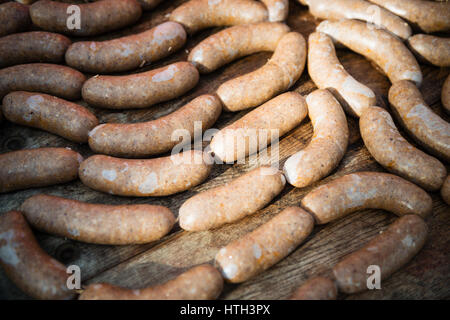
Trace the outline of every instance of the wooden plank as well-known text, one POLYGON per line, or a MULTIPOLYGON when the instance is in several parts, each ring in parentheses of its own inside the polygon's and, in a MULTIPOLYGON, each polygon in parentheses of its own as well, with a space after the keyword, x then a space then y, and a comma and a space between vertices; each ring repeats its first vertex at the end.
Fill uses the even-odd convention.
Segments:
MULTIPOLYGON (((105 281, 131 288, 155 284, 169 279, 195 264, 211 262, 216 252, 223 246, 259 226, 287 206, 298 205, 302 197, 314 187, 348 173, 362 170, 383 171, 370 155, 360 139, 357 119, 349 118, 350 139, 349 149, 341 164, 329 177, 307 188, 299 189, 289 186, 265 209, 237 223, 216 230, 196 233, 183 232, 177 225, 172 232, 160 241, 144 245, 126 246, 105 246, 86 244, 37 232, 39 242, 48 253, 68 264, 75 264, 80 266, 84 283, 105 281)), ((316 228, 306 242, 288 257, 266 272, 241 285, 227 285, 221 298, 246 299, 277 299, 286 298, 294 288, 313 275, 329 273, 330 268, 344 255, 356 249, 391 223, 395 218, 389 213, 373 210, 369 210, 351 215, 337 222, 316 228)), ((449 207, 445 205, 437 194, 433 194, 434 212, 429 221, 431 235, 423 251, 406 267, 382 284, 383 289, 349 297, 354 298, 444 298, 450 296, 448 227, 450 222, 449 207)), ((259 156, 245 164, 215 166, 211 175, 205 183, 190 190, 170 197, 154 198, 140 198, 118 197, 91 190, 78 181, 62 185, 14 192, 0 195, 0 211, 4 212, 16 208, 29 196, 39 193, 47 193, 94 203, 124 204, 129 203, 146 203, 166 205, 178 216, 178 209, 184 201, 196 193, 222 184, 240 175, 256 165, 258 160, 264 162, 270 158, 270 147, 267 156, 259 156)), ((140 122, 158 118, 177 109, 200 94, 211 93, 223 82, 234 77, 251 71, 263 65, 272 54, 263 52, 239 60, 209 75, 202 75, 198 86, 182 97, 144 110, 115 111, 90 108, 98 117, 101 122, 140 122)), ((87 145, 75 144, 39 130, 22 127, 4 122, 0 129, 0 153, 16 149, 52 146, 69 147, 80 152, 85 157, 92 155, 87 145)), ((386 77, 376 71, 366 59, 347 50, 338 50, 339 58, 347 70, 358 80, 366 84, 377 93, 377 104, 388 109, 387 94, 390 84, 386 77)), ((434 68, 423 65, 424 83, 421 89, 430 106, 448 121, 449 117, 442 114, 440 102, 440 88, 449 72, 448 68, 434 68)), ((145 14, 136 26, 96 38, 108 39, 143 31, 167 20, 167 14, 184 1, 165 2, 154 11, 145 14)), ((312 127, 308 119, 280 140, 280 150, 281 166, 289 156, 305 147, 312 136, 312 127)), ((304 7, 292 1, 288 23, 291 28, 307 37, 319 22, 310 15, 304 7)), ((145 71, 187 58, 187 52, 201 40, 220 29, 216 28, 200 33, 190 38, 184 49, 163 60, 133 72, 145 71)), ((26 297, 0 272, 0 299, 17 299, 26 297)), ((306 72, 292 89, 304 95, 314 90, 315 86, 306 72)), ((241 117, 249 111, 244 111, 237 113, 223 113, 215 126, 219 129, 241 117)))

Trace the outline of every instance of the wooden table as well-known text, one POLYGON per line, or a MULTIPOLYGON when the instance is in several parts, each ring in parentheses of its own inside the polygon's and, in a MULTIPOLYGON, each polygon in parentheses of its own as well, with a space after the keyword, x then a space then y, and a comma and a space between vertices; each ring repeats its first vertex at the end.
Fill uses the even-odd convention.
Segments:
MULTIPOLYGON (((287 206, 298 205, 303 196, 313 188, 349 173, 359 171, 383 171, 368 152, 360 138, 357 119, 349 117, 350 139, 348 150, 338 168, 327 178, 306 188, 298 189, 289 185, 264 209, 247 218, 216 230, 193 233, 182 231, 177 224, 173 231, 160 241, 143 245, 109 246, 87 244, 36 232, 40 244, 51 255, 68 265, 78 265, 81 269, 83 283, 108 282, 130 288, 140 288, 169 280, 192 266, 213 261, 215 254, 221 247, 251 231, 271 218, 287 206)), ((393 214, 379 210, 364 210, 323 226, 317 226, 304 243, 285 259, 259 276, 239 285, 226 284, 220 299, 285 299, 298 286, 311 276, 329 274, 332 266, 347 254, 359 248, 370 239, 389 226, 396 218, 393 214)), ((443 203, 438 193, 433 193, 433 214, 427 221, 430 231, 429 237, 422 251, 407 265, 381 284, 382 289, 349 296, 339 295, 341 299, 433 299, 450 297, 450 207, 443 203)), ((79 181, 56 186, 32 189, 0 195, 0 211, 4 212, 16 208, 29 196, 40 193, 46 193, 93 203, 119 204, 142 203, 168 206, 177 216, 179 208, 184 201, 198 192, 220 185, 248 171, 255 162, 237 165, 216 165, 207 181, 189 191, 168 197, 156 198, 131 198, 114 196, 89 189, 79 181)), ((199 95, 214 92, 219 85, 229 79, 253 70, 263 65, 272 54, 264 52, 243 58, 211 74, 202 76, 198 85, 182 97, 144 110, 114 111, 88 108, 95 113, 101 122, 140 122, 155 119, 172 112, 199 95)), ((75 144, 57 136, 42 131, 2 122, 0 132, 0 153, 19 149, 45 147, 70 147, 87 157, 93 154, 86 145, 75 144)), ((364 58, 347 50, 338 50, 338 57, 348 71, 358 80, 367 85, 376 92, 379 106, 388 108, 387 95, 390 84, 387 78, 381 74, 364 58)), ((424 82, 421 89, 427 103, 448 122, 450 118, 442 114, 440 98, 441 87, 450 68, 438 68, 421 65, 424 77, 424 82)), ((139 23, 127 29, 96 38, 102 40, 144 31, 168 19, 168 14, 183 1, 164 1, 155 11, 145 13, 139 23)), ((284 136, 280 142, 280 166, 291 155, 307 146, 312 135, 312 128, 309 120, 305 119, 301 125, 284 136)), ((307 8, 292 1, 288 24, 292 29, 301 33, 306 39, 319 22, 309 14, 307 8)), ((216 28, 199 33, 190 38, 185 48, 163 60, 137 71, 145 71, 181 60, 186 60, 188 51, 205 38, 220 29, 216 28)), ((0 299, 21 299, 26 297, 0 270, 0 299)), ((304 95, 314 90, 315 86, 306 70, 292 89, 304 95)), ((223 113, 215 127, 219 129, 242 117, 247 111, 236 113, 223 113)))

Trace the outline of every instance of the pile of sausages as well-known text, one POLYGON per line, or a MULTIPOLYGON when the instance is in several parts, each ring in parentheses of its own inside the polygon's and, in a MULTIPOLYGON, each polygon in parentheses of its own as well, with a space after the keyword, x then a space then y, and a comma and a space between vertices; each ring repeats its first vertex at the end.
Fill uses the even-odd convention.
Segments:
MULTIPOLYGON (((287 159, 282 170, 267 166, 258 167, 221 186, 200 192, 183 203, 176 218, 167 207, 152 205, 113 205, 93 204, 42 194, 27 198, 18 209, 0 215, 0 263, 8 276, 29 296, 44 299, 68 299, 77 294, 67 288, 65 267, 40 248, 30 228, 87 243, 117 245, 146 243, 163 238, 178 221, 182 229, 193 232, 212 229, 235 222, 264 208, 284 189, 286 182, 298 188, 306 187, 328 176, 339 164, 346 152, 349 136, 346 114, 358 118, 362 138, 372 157, 390 173, 370 172, 351 173, 315 188, 302 199, 298 207, 289 207, 255 230, 218 251, 213 265, 199 265, 160 286, 131 290, 104 283, 86 286, 79 299, 215 299, 221 294, 224 280, 234 283, 243 282, 266 270, 291 253, 310 235, 315 224, 326 224, 353 212, 369 208, 389 211, 400 217, 390 227, 359 250, 346 257, 333 268, 334 279, 321 277, 310 279, 292 295, 291 299, 336 299, 337 292, 354 293, 366 290, 366 270, 369 265, 379 265, 383 280, 410 261, 424 245, 428 233, 425 219, 432 213, 432 199, 426 191, 440 191, 445 202, 450 205, 450 181, 445 164, 450 161, 450 125, 427 106, 419 90, 423 75, 416 58, 436 66, 450 66, 450 39, 426 34, 413 35, 410 25, 426 33, 450 31, 450 4, 446 2, 383 0, 299 0, 317 18, 324 19, 307 41, 283 23, 288 13, 288 0, 189 0, 174 10, 168 21, 144 32, 106 41, 71 41, 67 36, 94 36, 122 28, 138 21, 143 11, 154 8, 160 0, 103 0, 79 5, 82 21, 80 29, 68 29, 66 22, 68 3, 41 0, 29 6, 11 1, 0 5, 0 53, 0 95, 3 117, 14 123, 44 130, 78 143, 86 143, 98 154, 85 159, 78 153, 67 148, 40 148, 0 154, 0 193, 63 183, 79 178, 89 188, 119 196, 152 197, 173 195, 199 185, 209 176, 215 159, 233 163, 255 153, 245 131, 256 130, 259 140, 273 141, 260 130, 278 130, 281 136, 298 126, 308 114, 315 132, 308 146, 287 159), (72 101, 82 99, 95 108, 128 109, 144 108, 181 96, 196 86, 201 74, 209 73, 237 59, 261 51, 273 51, 272 57, 259 69, 221 84, 216 92, 199 96, 171 114, 149 122, 130 124, 101 124, 93 113, 72 101), (370 59, 392 82, 389 94, 391 113, 377 106, 375 93, 350 75, 336 57, 335 44, 342 45, 370 59), (201 121, 203 130, 211 128, 223 110, 233 112, 250 108, 254 109, 213 136, 207 151, 192 150, 165 157, 142 159, 168 152, 178 143, 170 138, 175 130, 183 129, 194 135, 196 121, 201 121), (227 27, 202 41, 190 51, 188 59, 149 71, 124 76, 113 73, 135 70, 183 48, 188 35, 214 26, 227 27), (307 61, 308 73, 318 88, 306 97, 289 90, 303 73, 307 61), (414 147, 399 132, 390 113, 421 148, 414 147), (43 31, 24 32, 32 23, 43 31), (238 149, 232 140, 242 141, 245 149, 238 149), (88 79, 82 72, 96 75, 88 79)), ((450 81, 448 77, 442 91, 442 105, 450 113, 450 81)))

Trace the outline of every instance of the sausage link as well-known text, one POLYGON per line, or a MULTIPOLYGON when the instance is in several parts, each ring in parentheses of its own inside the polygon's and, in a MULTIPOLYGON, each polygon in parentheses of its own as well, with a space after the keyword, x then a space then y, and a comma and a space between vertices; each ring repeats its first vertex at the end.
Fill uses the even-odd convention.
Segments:
POLYGON ((237 111, 257 106, 292 87, 300 77, 304 69, 306 58, 306 42, 302 35, 296 32, 291 32, 284 35, 278 43, 274 53, 270 60, 262 67, 250 73, 230 80, 224 83, 216 90, 224 105, 224 109, 228 111, 237 111))
POLYGON ((166 157, 147 160, 136 160, 114 158, 109 156, 97 155, 88 158, 80 165, 79 174, 80 178, 84 184, 93 189, 117 195, 128 196, 164 196, 173 194, 187 190, 203 182, 208 176, 211 170, 211 165, 205 163, 203 152, 199 151, 188 151, 186 152, 166 157))
POLYGON ((98 107, 114 109, 145 108, 157 103, 169 100, 177 97, 185 93, 194 87, 199 82, 199 75, 197 69, 191 64, 187 62, 177 62, 164 67, 141 73, 124 76, 103 76, 93 77, 86 81, 82 89, 82 95, 84 100, 91 105, 98 107))
POLYGON ((424 31, 430 33, 440 31, 450 31, 450 3, 446 2, 438 2, 418 0, 410 0, 406 1, 402 0, 368 0, 382 7, 407 20, 416 25, 424 31))
POLYGON ((166 22, 144 32, 107 41, 85 41, 77 42, 71 45, 65 55, 66 61, 68 65, 83 71, 93 73, 111 73, 125 71, 135 69, 145 64, 161 59, 178 50, 186 43, 186 33, 180 24, 172 22, 166 22))
POLYGON ((0 215, 0 264, 3 268, 7 276, 24 292, 31 297, 39 299, 69 299, 74 297, 74 293, 68 289, 66 282, 68 277, 65 266, 48 255, 39 245, 25 219, 21 213, 17 211, 10 211, 0 215))
POLYGON ((28 222, 35 228, 41 231, 67 238, 88 243, 111 245, 139 244, 146 243, 160 239, 170 231, 176 221, 173 214, 167 207, 143 204, 131 205, 113 205, 91 204, 49 195, 36 195, 27 199, 21 206, 19 210, 23 212, 28 222))
POLYGON ((82 143, 88 141, 88 132, 98 125, 98 121, 94 114, 82 106, 49 95, 20 91, 16 91, 4 96, 2 110, 5 117, 10 121, 19 124, 36 128, 42 129, 61 136, 69 140, 82 143))
POLYGON ((446 38, 422 34, 416 34, 408 39, 408 43, 410 47, 415 54, 419 56, 419 59, 423 60, 428 63, 440 67, 450 67, 450 38, 446 38))
POLYGON ((142 11, 140 4, 135 0, 103 0, 90 3, 75 5, 79 8, 80 20, 80 28, 69 29, 69 19, 74 12, 67 9, 73 4, 47 0, 40 0, 30 6, 30 15, 33 23, 44 30, 76 36, 93 36, 119 29, 134 23, 141 17, 142 11))
POLYGON ((211 142, 210 147, 215 156, 224 162, 228 163, 245 158, 248 154, 253 154, 270 145, 273 139, 277 139, 285 134, 300 124, 307 114, 307 108, 305 100, 301 95, 295 92, 287 92, 272 99, 247 114, 230 125, 222 129, 215 135, 211 142))
POLYGON ((81 88, 86 79, 83 74, 71 68, 65 66, 59 65, 39 63, 18 65, 6 68, 0 70, 0 99, 10 92, 15 91, 29 91, 46 93, 70 100, 75 100, 80 98, 81 88))
POLYGON ((301 203, 304 208, 314 216, 317 224, 324 224, 343 217, 353 212, 364 209, 381 209, 392 212, 399 216, 410 214, 416 214, 422 217, 428 216, 432 211, 432 199, 426 192, 412 183, 397 176, 391 174, 376 172, 359 172, 346 175, 316 188, 309 193, 302 199, 301 203))
POLYGON ((93 284, 89 285, 79 297, 80 300, 212 300, 218 298, 223 288, 223 281, 222 277, 217 269, 210 265, 206 264, 192 268, 174 279, 160 285, 139 289, 127 289, 105 283, 93 284))
POLYGON ((160 3, 163 1, 161 0, 138 0, 142 8, 142 10, 150 10, 154 8, 160 3))
POLYGON ((5 153, 0 155, 0 192, 8 192, 21 189, 46 186, 64 183, 74 180, 78 177, 78 168, 83 159, 80 154, 67 148, 38 148, 5 153))
POLYGON ((263 4, 256 1, 250 0, 189 0, 178 7, 170 14, 170 20, 180 23, 184 26, 188 33, 192 34, 203 29, 216 26, 226 26, 255 23, 265 21, 267 21, 268 15, 267 11, 263 4))
POLYGON ((311 141, 307 147, 288 158, 283 168, 284 175, 289 183, 297 187, 305 187, 326 176, 337 166, 343 157, 347 148, 349 135, 346 117, 343 110, 338 102, 329 91, 319 89, 308 95, 306 99, 309 115, 314 128, 314 134, 311 141))
POLYGON ((274 265, 293 251, 296 247, 302 243, 311 232, 314 226, 314 219, 306 212, 302 209, 297 207, 288 207, 268 222, 264 224, 252 232, 220 249, 215 258, 215 262, 225 279, 230 282, 235 283, 244 282, 274 265))
POLYGON ((363 0, 336 0, 332 1, 324 0, 309 0, 305 1, 309 7, 311 14, 318 18, 325 20, 332 20, 337 21, 343 19, 351 19, 360 20, 375 24, 390 32, 403 40, 408 39, 412 33, 410 26, 402 19, 384 8, 374 5, 367 1, 363 0))
POLYGON ((152 121, 132 124, 103 124, 95 128, 89 134, 89 144, 92 150, 97 153, 102 153, 115 156, 128 158, 141 157, 159 154, 170 151, 176 145, 181 142, 176 139, 172 139, 172 135, 179 130, 185 130, 183 138, 187 131, 192 138, 196 133, 196 122, 200 122, 202 131, 210 128, 216 121, 220 115, 222 109, 222 105, 220 101, 216 96, 210 95, 203 95, 196 98, 178 110, 168 115, 152 121))
POLYGON ((0 21, 2 22, 0 25, 0 38, 6 35, 23 31, 31 24, 31 20, 29 14, 29 10, 28 6, 15 2, 7 2, 0 5, 0 21))
POLYGON ((334 45, 330 37, 323 33, 319 32, 315 32, 309 35, 308 44, 309 44, 308 57, 308 71, 312 79, 319 89, 327 89, 331 91, 349 114, 359 117, 365 108, 372 106, 376 104, 376 97, 374 92, 368 87, 354 79, 344 68, 337 58, 334 45))
POLYGON ((234 26, 223 30, 208 37, 193 48, 187 59, 196 66, 201 73, 209 73, 232 61, 247 55, 262 51, 274 51, 278 43, 283 36, 289 32, 289 27, 282 23, 261 22, 255 24, 234 26))
POLYGON ((275 168, 267 167, 260 167, 249 172, 239 177, 224 185, 204 191, 192 197, 182 204, 179 210, 179 223, 182 228, 189 231, 199 231, 213 229, 225 224, 234 222, 254 213, 265 206, 276 196, 281 192, 285 184, 285 179, 282 173, 275 168))
POLYGON ((414 147, 400 135, 389 113, 383 109, 378 107, 370 107, 365 110, 360 119, 360 133, 365 145, 376 161, 389 171, 417 184, 423 188, 430 191, 436 191, 441 187, 447 174, 445 166, 437 159, 429 155, 414 147))
POLYGON ((62 35, 46 32, 35 31, 33 32, 29 32, 14 34, 0 38, 0 68, 2 68, 13 65, 37 62, 59 63, 63 61, 65 52, 71 43, 70 39, 62 35))
POLYGON ((290 298, 290 300, 336 300, 337 296, 337 288, 335 282, 327 278, 323 277, 315 277, 308 280, 294 292, 290 298))
POLYGON ((375 63, 388 77, 392 83, 401 80, 410 80, 420 85, 422 81, 422 75, 420 67, 415 58, 402 41, 389 33, 381 29, 377 29, 373 26, 368 26, 366 23, 354 20, 343 20, 334 22, 325 20, 315 29, 328 35, 334 40, 342 44, 352 50, 364 56, 375 63))
POLYGON ((397 119, 410 135, 419 143, 431 153, 450 162, 450 124, 441 118, 428 107, 423 98, 418 88, 412 83, 408 81, 400 81, 393 84, 389 90, 388 98, 393 112, 397 119))
POLYGON ((406 264, 418 253, 425 243, 428 231, 426 223, 417 215, 407 215, 400 218, 396 221, 385 231, 373 239, 362 248, 346 257, 333 268, 333 271, 339 290, 345 293, 354 293, 366 290, 367 288, 368 267, 373 265, 380 267, 381 277, 382 281, 406 264))

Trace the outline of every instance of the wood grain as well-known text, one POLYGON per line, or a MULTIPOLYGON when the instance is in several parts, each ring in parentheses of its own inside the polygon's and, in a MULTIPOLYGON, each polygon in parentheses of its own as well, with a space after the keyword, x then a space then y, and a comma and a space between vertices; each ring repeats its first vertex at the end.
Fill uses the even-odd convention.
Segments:
MULTIPOLYGON (((108 282, 130 288, 138 288, 163 282, 172 278, 194 265, 212 261, 217 251, 223 246, 261 225, 287 206, 298 205, 303 196, 313 188, 348 173, 359 171, 384 171, 370 155, 361 140, 357 120, 349 117, 350 140, 347 152, 339 166, 330 176, 311 186, 299 189, 287 185, 282 193, 264 209, 236 223, 215 230, 193 233, 186 232, 176 226, 172 232, 160 241, 143 245, 119 246, 104 246, 87 244, 36 232, 40 244, 47 252, 68 265, 75 264, 81 267, 83 283, 108 282)), ((394 221, 394 215, 380 210, 366 210, 348 216, 338 221, 316 228, 304 243, 285 259, 259 276, 239 285, 226 285, 221 299, 283 299, 288 297, 295 288, 314 275, 328 275, 331 267, 344 256, 360 247, 394 221)), ((340 295, 339 298, 360 299, 434 299, 450 297, 450 243, 448 235, 450 224, 450 209, 436 192, 433 197, 434 212, 427 222, 430 228, 430 236, 423 250, 404 268, 382 283, 382 289, 349 296, 340 295)), ((29 196, 39 193, 46 193, 93 203, 123 204, 142 203, 166 205, 178 216, 178 209, 184 201, 196 193, 222 184, 267 161, 273 156, 269 147, 267 154, 254 157, 244 164, 226 165, 216 165, 209 179, 204 183, 188 191, 170 197, 154 198, 132 198, 112 196, 89 189, 79 181, 56 186, 19 191, 0 195, 0 213, 16 208, 29 196)), ((271 55, 267 51, 240 59, 210 74, 203 75, 197 87, 181 97, 144 110, 114 111, 90 108, 83 102, 78 102, 93 111, 101 122, 140 122, 158 118, 172 112, 199 95, 214 92, 220 84, 227 80, 254 70, 264 64, 271 55)), ((40 130, 23 127, 3 122, 0 129, 0 153, 19 149, 51 146, 56 147, 70 147, 87 157, 93 154, 87 145, 76 144, 40 130)), ((338 49, 337 54, 344 67, 358 80, 370 87, 377 95, 377 105, 389 109, 387 94, 390 84, 387 78, 381 74, 364 58, 347 50, 338 49)), ((443 114, 440 99, 441 87, 450 68, 435 68, 421 64, 424 80, 421 90, 427 103, 440 115, 449 122, 449 117, 443 114)), ((184 1, 165 1, 152 12, 146 12, 135 26, 96 38, 103 40, 144 31, 168 19, 167 14, 184 1)), ((312 126, 306 118, 301 125, 284 136, 279 143, 280 167, 289 156, 305 147, 312 136, 312 126)), ((292 0, 288 24, 291 28, 307 37, 319 22, 309 14, 307 9, 292 0)), ((130 73, 145 71, 182 60, 186 60, 189 50, 206 37, 221 29, 216 28, 201 32, 190 38, 183 49, 165 59, 130 73)), ((27 297, 8 280, 0 269, 0 299, 22 299, 27 297)), ((306 71, 292 89, 304 96, 316 88, 306 71)), ((223 113, 214 127, 220 129, 246 114, 248 110, 236 113, 223 113)))

